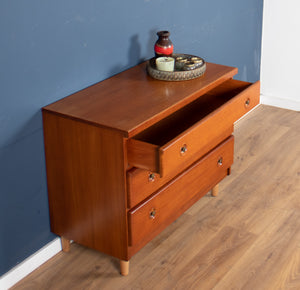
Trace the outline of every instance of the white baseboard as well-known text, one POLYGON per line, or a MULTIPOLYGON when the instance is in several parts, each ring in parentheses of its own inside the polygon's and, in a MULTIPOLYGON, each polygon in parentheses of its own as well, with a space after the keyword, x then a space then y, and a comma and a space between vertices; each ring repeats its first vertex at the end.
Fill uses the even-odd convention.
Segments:
POLYGON ((40 266, 55 255, 62 250, 60 238, 56 238, 51 242, 49 243, 32 255, 5 274, 0 277, 0 289, 3 290, 9 289, 11 287, 22 279, 40 266))
POLYGON ((285 99, 272 96, 261 95, 260 98, 261 104, 265 104, 268 105, 282 108, 296 111, 300 111, 300 99, 298 100, 285 99))

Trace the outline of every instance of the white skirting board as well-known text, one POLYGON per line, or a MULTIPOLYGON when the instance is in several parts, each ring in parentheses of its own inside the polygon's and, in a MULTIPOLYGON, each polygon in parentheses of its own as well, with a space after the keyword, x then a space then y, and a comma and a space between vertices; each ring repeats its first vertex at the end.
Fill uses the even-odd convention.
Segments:
POLYGON ((60 238, 56 238, 35 253, 29 257, 12 269, 0 277, 0 289, 3 290, 9 289, 11 287, 22 279, 40 266, 62 250, 60 238))
POLYGON ((281 108, 297 111, 300 111, 300 95, 298 100, 294 100, 281 98, 273 96, 267 96, 262 94, 260 97, 260 100, 261 104, 264 104, 281 108))

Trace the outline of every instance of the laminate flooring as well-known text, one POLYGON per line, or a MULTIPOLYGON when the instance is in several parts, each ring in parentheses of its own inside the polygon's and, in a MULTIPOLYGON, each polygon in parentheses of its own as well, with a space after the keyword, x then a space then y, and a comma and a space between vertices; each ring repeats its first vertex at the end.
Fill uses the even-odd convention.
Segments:
POLYGON ((61 252, 40 267, 13 287, 14 290, 25 289, 150 289, 213 289, 217 290, 238 289, 258 290, 263 289, 300 289, 300 113, 268 106, 261 105, 235 124, 235 158, 231 174, 220 183, 220 192, 218 197, 211 197, 209 193, 204 197, 133 257, 130 262, 130 274, 125 277, 120 276, 118 260, 73 243, 69 253, 61 252))

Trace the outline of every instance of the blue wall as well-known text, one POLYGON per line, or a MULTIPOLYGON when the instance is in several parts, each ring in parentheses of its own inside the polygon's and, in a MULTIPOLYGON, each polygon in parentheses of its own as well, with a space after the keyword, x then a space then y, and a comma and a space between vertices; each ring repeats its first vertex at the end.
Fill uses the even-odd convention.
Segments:
POLYGON ((108 1, 86 0, 1 0, 0 5, 0 192, 0 276, 56 237, 50 232, 48 211, 42 129, 41 107, 135 65, 145 59, 153 56, 153 46, 156 39, 156 30, 171 30, 171 38, 175 47, 175 52, 195 54, 203 57, 208 61, 239 67, 239 79, 250 81, 259 80, 262 13, 262 0, 213 0, 209 1, 189 0, 133 0, 129 1, 115 0, 108 1))

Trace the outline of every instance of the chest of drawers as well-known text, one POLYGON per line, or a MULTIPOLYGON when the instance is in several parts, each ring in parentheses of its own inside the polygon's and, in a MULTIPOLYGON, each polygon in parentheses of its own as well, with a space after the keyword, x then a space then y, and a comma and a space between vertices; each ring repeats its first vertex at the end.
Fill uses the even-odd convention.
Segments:
POLYGON ((237 72, 237 68, 208 63, 205 75, 197 79, 181 82, 167 82, 153 79, 146 74, 146 64, 144 63, 130 69, 47 106, 43 108, 44 134, 51 230, 62 238, 63 251, 68 251, 70 240, 120 259, 121 273, 125 276, 128 272, 129 260, 133 255, 210 190, 216 195, 219 182, 230 173, 230 168, 233 161, 233 123, 259 103, 259 81, 254 84, 231 79, 237 72))

